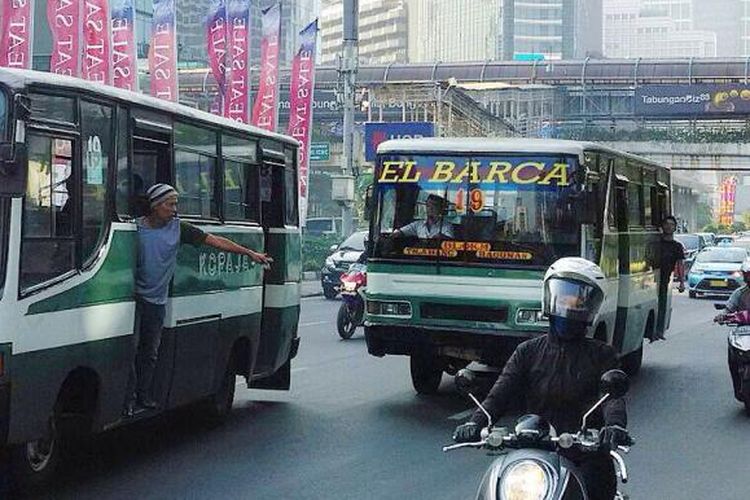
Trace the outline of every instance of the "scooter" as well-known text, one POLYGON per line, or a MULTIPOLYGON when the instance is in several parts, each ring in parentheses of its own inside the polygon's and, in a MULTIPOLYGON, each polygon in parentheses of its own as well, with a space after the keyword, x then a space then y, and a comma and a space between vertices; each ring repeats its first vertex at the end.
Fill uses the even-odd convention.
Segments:
MULTIPOLYGON (((728 314, 716 321, 732 328, 728 335, 728 364, 736 399, 744 404, 746 413, 750 416, 750 312, 744 311, 728 314)), ((725 309, 724 304, 715 304, 715 308, 719 310, 725 309)))
POLYGON ((364 322, 364 311, 365 303, 364 294, 367 282, 366 265, 356 263, 351 265, 346 273, 341 276, 341 281, 340 292, 342 299, 342 303, 339 309, 337 317, 337 329, 339 334, 342 339, 350 339, 358 326, 362 326, 364 322))
MULTIPOLYGON (((587 428, 587 418, 608 399, 622 397, 628 390, 628 377, 622 370, 610 370, 603 375, 601 380, 602 398, 583 416, 581 429, 576 433, 563 433, 558 436, 552 426, 543 418, 537 415, 526 415, 518 419, 513 432, 504 427, 494 427, 490 415, 472 393, 467 394, 487 417, 488 425, 481 432, 481 441, 474 443, 463 443, 443 447, 444 452, 469 447, 489 450, 493 455, 508 449, 512 450, 494 460, 483 477, 476 500, 492 500, 516 498, 535 498, 548 500, 563 499, 580 499, 585 500, 589 498, 584 478, 575 465, 562 455, 562 451, 575 450, 582 453, 593 453, 607 451, 616 465, 617 474, 623 484, 628 482, 628 475, 626 465, 621 454, 629 452, 629 447, 620 446, 615 451, 599 441, 599 430, 587 428)), ((618 492, 616 499, 626 498, 622 493, 618 492)))

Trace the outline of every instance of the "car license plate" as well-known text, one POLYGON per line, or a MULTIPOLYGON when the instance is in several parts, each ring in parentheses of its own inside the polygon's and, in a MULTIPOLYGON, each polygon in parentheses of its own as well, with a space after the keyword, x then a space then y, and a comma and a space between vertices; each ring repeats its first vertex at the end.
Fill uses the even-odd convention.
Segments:
POLYGON ((728 285, 726 281, 722 280, 710 280, 709 283, 711 287, 727 287, 728 285))

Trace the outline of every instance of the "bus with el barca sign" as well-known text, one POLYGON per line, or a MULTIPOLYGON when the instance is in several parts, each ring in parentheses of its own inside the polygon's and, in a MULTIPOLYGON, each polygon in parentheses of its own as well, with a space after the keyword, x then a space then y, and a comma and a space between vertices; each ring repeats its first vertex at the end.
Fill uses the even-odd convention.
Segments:
MULTIPOLYGON (((532 139, 437 139, 392 140, 379 145, 373 188, 366 204, 371 221, 365 334, 370 355, 409 355, 412 381, 418 393, 435 393, 445 372, 452 374, 474 361, 500 368, 520 342, 546 332, 547 323, 541 312, 541 286, 545 269, 560 257, 581 256, 600 265, 606 276, 606 299, 589 335, 615 346, 626 369, 632 373, 640 369, 644 338, 650 338, 659 327, 658 254, 661 219, 671 212, 671 182, 669 169, 648 160, 591 143, 532 139)), ((669 300, 662 305, 668 324, 669 300)))
POLYGON ((2 68, 0 76, 0 324, 0 452, 10 451, 14 475, 20 483, 39 483, 48 479, 61 459, 62 440, 110 429, 180 406, 196 403, 212 418, 221 418, 231 410, 237 376, 244 376, 249 387, 282 390, 290 387, 291 365, 299 346, 297 330, 300 307, 301 248, 297 202, 297 141, 184 106, 108 86, 55 74, 2 68), (136 353, 135 322, 136 217, 142 215, 145 190, 156 183, 168 183, 178 189, 180 218, 211 234, 223 235, 248 248, 269 254, 275 261, 268 272, 245 257, 204 246, 181 245, 167 303, 152 389, 158 409, 123 417, 128 381, 136 353))

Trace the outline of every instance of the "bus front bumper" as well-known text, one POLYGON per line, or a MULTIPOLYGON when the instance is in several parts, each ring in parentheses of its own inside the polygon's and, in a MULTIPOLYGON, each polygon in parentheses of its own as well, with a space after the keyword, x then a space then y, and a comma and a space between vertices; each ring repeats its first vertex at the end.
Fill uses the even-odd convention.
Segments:
POLYGON ((416 354, 452 357, 468 361, 477 361, 495 366, 502 366, 520 343, 544 333, 540 331, 481 331, 446 329, 404 325, 381 325, 365 324, 365 337, 370 355, 381 357, 387 355, 405 355, 410 356, 416 354))

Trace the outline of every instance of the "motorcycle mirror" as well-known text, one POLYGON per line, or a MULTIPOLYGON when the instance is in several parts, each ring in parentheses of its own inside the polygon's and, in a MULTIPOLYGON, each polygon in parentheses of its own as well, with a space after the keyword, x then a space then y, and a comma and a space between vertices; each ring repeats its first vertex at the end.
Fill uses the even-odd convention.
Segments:
POLYGON ((616 369, 614 370, 610 370, 603 374, 601 378, 600 385, 601 392, 604 394, 609 394, 610 397, 615 399, 623 397, 629 391, 629 380, 627 374, 621 370, 616 369))
POLYGON ((717 310, 724 310, 726 309, 726 305, 723 303, 714 303, 714 308, 717 310))
POLYGON ((468 395, 480 410, 483 412, 487 419, 487 424, 486 428, 491 429, 493 424, 491 416, 483 406, 473 394, 469 393, 468 394, 468 395))
POLYGON ((329 249, 330 252, 334 252, 338 249, 338 245, 332 245, 329 249))

